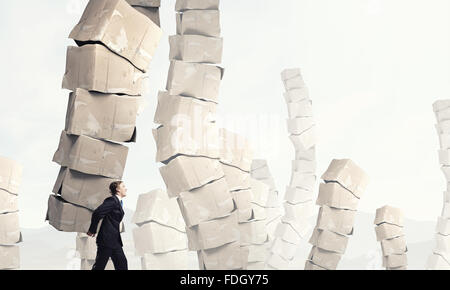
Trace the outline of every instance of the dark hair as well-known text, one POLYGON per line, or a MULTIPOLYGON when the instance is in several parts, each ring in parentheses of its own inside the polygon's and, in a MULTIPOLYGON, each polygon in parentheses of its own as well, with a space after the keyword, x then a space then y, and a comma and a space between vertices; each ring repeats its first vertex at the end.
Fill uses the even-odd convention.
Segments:
POLYGON ((113 195, 113 196, 117 194, 117 188, 124 182, 120 181, 114 181, 116 182, 112 182, 109 187, 111 195, 113 195))

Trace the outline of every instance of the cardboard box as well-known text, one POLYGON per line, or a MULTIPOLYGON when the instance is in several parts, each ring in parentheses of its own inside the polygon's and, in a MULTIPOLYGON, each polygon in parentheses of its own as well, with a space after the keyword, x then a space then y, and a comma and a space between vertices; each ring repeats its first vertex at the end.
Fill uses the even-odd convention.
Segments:
POLYGON ((266 166, 268 171, 268 164, 267 160, 257 159, 255 159, 252 161, 251 172, 257 171, 259 169, 264 169, 266 166))
POLYGON ((307 260, 305 265, 305 269, 303 269, 308 271, 317 270, 328 270, 326 269, 316 265, 312 262, 308 260, 307 260))
POLYGON ((220 37, 221 33, 220 20, 220 12, 217 10, 189 10, 184 12, 176 14, 177 32, 178 35, 200 35, 212 37, 220 37))
POLYGON ((276 270, 288 270, 290 267, 290 262, 292 261, 288 261, 276 254, 271 254, 267 261, 267 263, 269 270, 272 268, 276 270))
POLYGON ((48 208, 46 217, 46 221, 49 221, 49 224, 53 226, 56 230, 66 232, 76 232, 87 233, 91 224, 91 220, 92 212, 85 208, 73 205, 64 201, 62 198, 54 195, 50 195, 48 202, 48 208))
POLYGON ((316 228, 313 232, 309 243, 316 247, 327 251, 341 254, 345 254, 347 248, 349 237, 345 236, 326 230, 321 230, 316 228))
POLYGON ((178 203, 186 223, 187 227, 192 227, 208 221, 229 216, 235 209, 235 204, 227 184, 226 180, 223 178, 197 189, 195 189, 189 192, 182 192, 178 199, 178 203))
POLYGON ((8 270, 19 269, 20 267, 20 250, 19 246, 6 246, 0 245, 0 269, 3 270, 8 270))
POLYGON ((403 228, 396 225, 388 224, 389 223, 384 223, 380 225, 375 227, 376 237, 377 235, 377 241, 379 241, 391 239, 399 237, 404 236, 403 228))
POLYGON ((136 120, 143 98, 121 96, 109 94, 102 94, 93 92, 89 92, 83 89, 78 89, 70 94, 66 117, 65 131, 69 134, 74 135, 83 135, 98 139, 103 139, 118 142, 136 142, 136 120))
POLYGON ((155 222, 165 226, 173 228, 181 232, 185 232, 185 221, 184 223, 179 207, 175 199, 169 199, 168 195, 162 190, 158 189, 145 194, 141 194, 138 199, 136 209, 132 218, 132 223, 136 224, 140 226, 146 223, 155 222))
POLYGON ((67 50, 66 65, 66 70, 63 81, 62 88, 74 91, 78 88, 105 93, 133 95, 142 95, 145 93, 143 86, 145 79, 145 75, 125 59, 113 53, 103 46, 99 45, 90 44, 79 47, 69 46, 67 50))
POLYGON ((305 99, 305 100, 298 102, 289 102, 287 103, 289 118, 290 119, 302 118, 307 117, 312 117, 314 116, 313 112, 312 101, 305 99))
POLYGON ((275 231, 274 236, 277 238, 279 238, 288 243, 290 243, 294 245, 300 245, 302 240, 302 238, 294 229, 290 224, 284 223, 279 223, 275 231))
POLYGON ((369 178, 367 174, 351 160, 346 159, 344 160, 333 160, 326 172, 323 174, 322 179, 327 182, 333 181, 337 182, 347 189, 351 191, 356 197, 360 198, 364 192, 369 182, 369 178))
POLYGON ((140 13, 123 0, 90 0, 79 22, 72 31, 69 37, 74 40, 80 45, 93 42, 102 43, 112 51, 125 58, 142 71, 146 71, 149 66, 158 45, 162 36, 162 31, 156 24, 141 13, 140 13))
POLYGON ((286 91, 289 91, 295 89, 300 89, 306 86, 302 76, 300 75, 283 81, 285 86, 286 91))
POLYGON ((289 119, 287 120, 288 132, 291 134, 296 135, 300 135, 307 131, 316 125, 313 117, 301 117, 303 118, 299 118, 289 119))
POLYGON ((241 170, 241 169, 231 166, 228 165, 221 162, 222 167, 225 174, 225 177, 228 184, 229 190, 232 191, 247 190, 251 188, 251 184, 250 181, 251 177, 249 173, 241 170))
POLYGON ((261 245, 254 245, 244 246, 248 248, 249 253, 248 258, 248 263, 265 262, 266 260, 268 251, 266 243, 261 245))
POLYGON ((328 270, 336 270, 341 259, 341 254, 332 252, 326 251, 317 247, 313 247, 309 256, 308 260, 315 264, 328 270))
POLYGON ((450 149, 450 134, 443 134, 439 133, 440 147, 441 149, 446 150, 450 149))
POLYGON ((450 221, 449 219, 445 219, 441 217, 438 217, 438 222, 436 228, 436 232, 441 234, 444 235, 450 235, 450 221))
POLYGON ((298 148, 296 148, 295 153, 295 160, 305 160, 314 161, 316 158, 316 149, 314 144, 313 146, 308 149, 298 148))
POLYGON ((317 169, 317 162, 314 160, 293 160, 292 163, 292 171, 295 171, 301 173, 315 173, 317 169))
POLYGON ((222 163, 232 166, 236 167, 250 174, 253 158, 253 152, 250 144, 247 138, 246 138, 228 130, 222 128, 219 130, 220 144, 220 158, 222 163))
POLYGON ((252 216, 251 220, 254 221, 266 221, 268 217, 267 215, 267 211, 265 207, 262 207, 254 203, 252 203, 252 216))
MULTIPOLYGON (((265 208, 268 209, 273 208, 277 208, 281 207, 281 203, 280 194, 277 190, 270 190, 269 193, 267 202, 265 208)), ((267 183, 262 180, 261 180, 263 183, 267 185, 267 183)))
POLYGON ((249 254, 248 249, 241 247, 238 242, 232 242, 224 245, 220 247, 206 250, 202 250, 198 251, 198 258, 200 270, 245 270, 247 267, 249 254))
POLYGON ((297 150, 301 150, 305 151, 310 149, 311 148, 316 145, 317 142, 316 127, 315 125, 298 135, 294 134, 290 135, 289 137, 291 141, 296 149, 297 150))
POLYGON ((22 236, 19 223, 19 216, 18 211, 14 213, 2 214, 0 216, 0 245, 13 245, 22 242, 22 236))
POLYGON ((10 193, 4 190, 0 189, 0 214, 11 213, 19 211, 18 202, 18 196, 10 193))
MULTIPOLYGON (((443 194, 443 202, 446 203, 450 203, 450 191, 445 191, 443 194)), ((448 185, 447 186, 450 190, 450 186, 448 185)))
MULTIPOLYGON (((91 271, 95 263, 95 260, 91 260, 81 259, 81 261, 80 270, 85 271, 91 271)), ((105 268, 105 270, 110 271, 115 270, 113 263, 111 259, 110 258, 105 268)))
POLYGON ((284 196, 285 201, 289 203, 294 205, 302 203, 311 202, 315 199, 314 198, 315 193, 312 191, 307 190, 295 187, 291 187, 287 186, 286 189, 285 198, 284 196))
POLYGON ((145 254, 141 259, 142 270, 189 270, 188 251, 184 250, 185 251, 178 251, 161 254, 145 254))
MULTIPOLYGON (((272 176, 268 166, 264 166, 257 169, 251 169, 251 174, 252 178, 259 180, 272 178, 272 176)), ((253 163, 252 166, 253 168, 253 163)))
POLYGON ((158 96, 158 104, 154 118, 154 122, 161 125, 167 126, 171 125, 176 126, 181 122, 190 122, 191 126, 195 127, 199 126, 203 126, 203 124, 208 123, 215 122, 216 120, 217 104, 210 102, 206 102, 193 98, 178 96, 171 96, 165 91, 161 91, 158 96))
POLYGON ((59 174, 53 189, 53 193, 58 194, 66 201, 75 205, 81 206, 91 210, 94 210, 102 204, 106 198, 111 196, 109 189, 109 185, 115 180, 106 177, 90 175, 66 168, 67 167, 61 167, 59 174))
POLYGON ((128 4, 133 6, 150 7, 160 7, 161 5, 161 0, 126 0, 128 4))
POLYGON ((450 165, 450 150, 439 150, 439 161, 441 165, 448 166, 450 165))
POLYGON ((177 0, 176 3, 175 9, 177 12, 189 10, 219 10, 220 0, 177 0))
POLYGON ((296 245, 286 242, 280 238, 275 238, 274 242, 273 243, 270 248, 270 252, 281 257, 286 260, 291 261, 293 260, 295 256, 298 249, 296 245))
POLYGON ((320 206, 326 205, 333 208, 351 210, 356 211, 358 207, 360 200, 352 193, 346 189, 342 187, 339 183, 333 182, 327 183, 321 183, 319 189, 319 193, 318 198, 316 204, 320 206))
POLYGON ((393 268, 396 269, 402 267, 406 267, 408 264, 407 254, 402 254, 400 255, 396 255, 384 256, 383 259, 383 266, 389 269, 393 268))
POLYGON ((294 230, 302 239, 306 239, 311 229, 311 225, 307 219, 294 219, 290 217, 286 214, 285 216, 281 218, 282 223, 287 224, 289 224, 294 230))
POLYGON ((354 222, 356 213, 355 211, 344 210, 338 209, 334 209, 327 206, 322 206, 319 211, 319 213, 316 227, 319 229, 331 231, 343 235, 352 235, 353 233, 354 222))
POLYGON ((212 65, 195 63, 189 63, 173 60, 170 65, 166 89, 172 95, 181 95, 189 97, 193 97, 202 100, 210 101, 218 103, 219 89, 222 78, 224 73, 224 69, 220 67, 212 65))
POLYGON ((447 257, 450 257, 450 236, 445 236, 439 233, 435 235, 435 237, 436 245, 434 251, 437 254, 439 254, 447 259, 447 257))
POLYGON ((382 250, 383 254, 383 256, 398 255, 404 254, 408 251, 407 249, 406 240, 404 236, 403 236, 388 240, 382 240, 381 243, 382 250))
POLYGON ((189 191, 193 189, 199 188, 215 180, 222 178, 225 174, 221 164, 217 160, 201 157, 178 156, 167 165, 160 168, 160 172, 167 187, 167 192, 170 198, 177 197, 182 192, 189 191))
POLYGON ((155 24, 159 27, 161 27, 160 14, 159 7, 149 7, 133 6, 133 8, 144 15, 148 18, 155 24))
POLYGON ((255 179, 251 178, 250 181, 252 192, 252 203, 253 203, 262 207, 266 207, 269 196, 269 187, 265 184, 255 179))
POLYGON ((310 99, 309 89, 306 87, 301 87, 303 88, 293 89, 284 93, 284 97, 287 103, 293 103, 305 101, 310 99))
POLYGON ((315 175, 313 174, 307 174, 294 171, 294 172, 291 173, 291 176, 290 187, 296 187, 309 191, 314 191, 316 186, 317 179, 315 175))
POLYGON ((389 206, 384 206, 384 207, 377 209, 374 223, 375 225, 379 225, 383 223, 386 223, 399 226, 402 227, 404 226, 404 219, 402 211, 400 209, 389 206))
POLYGON ((82 235, 78 234, 76 240, 76 250, 80 259, 91 260, 95 260, 97 255, 97 249, 96 238, 89 237, 85 237, 82 235))
MULTIPOLYGON (((437 131, 438 135, 445 134, 449 134, 450 132, 450 120, 441 120, 443 121, 439 121, 439 122, 435 127, 437 131)), ((441 116, 437 115, 437 118, 444 118, 441 116)))
POLYGON ((282 71, 281 76, 283 82, 297 77, 301 77, 302 76, 300 68, 292 68, 290 69, 286 69, 282 71))
POLYGON ((133 238, 137 256, 143 256, 148 253, 155 254, 160 254, 174 251, 187 250, 187 237, 185 233, 178 231, 173 228, 161 225, 155 222, 151 222, 139 227, 133 229, 133 238))
POLYGON ((441 169, 445 176, 447 181, 450 182, 450 166, 442 166, 441 169))
POLYGON ((74 170, 87 174, 98 175, 111 178, 120 179, 122 178, 126 163, 128 152, 128 148, 124 146, 115 143, 99 140, 85 136, 68 135, 64 130, 61 135, 58 149, 54 155, 53 161, 63 167, 67 167, 74 170))
POLYGON ((196 35, 175 35, 169 37, 170 50, 169 57, 170 60, 176 60, 188 62, 219 64, 222 62, 223 46, 223 38, 211 37, 196 35))
POLYGON ((253 207, 251 202, 252 198, 252 191, 250 190, 244 190, 240 191, 237 191, 231 192, 231 194, 236 205, 238 218, 239 223, 242 223, 247 222, 251 220, 253 215, 253 207))
POLYGON ((450 270, 450 263, 449 263, 441 256, 437 254, 432 254, 429 258, 427 262, 427 267, 426 265, 427 270, 450 270))
POLYGON ((294 220, 306 220, 310 218, 314 215, 315 211, 315 206, 313 202, 310 202, 302 203, 294 205, 289 203, 290 202, 286 202, 283 204, 285 211, 285 216, 287 219, 294 220))
POLYGON ((174 157, 178 155, 185 155, 192 156, 207 157, 215 159, 219 159, 219 139, 217 125, 214 123, 203 124, 203 126, 191 126, 188 121, 187 123, 176 126, 162 126, 153 130, 153 135, 158 149, 156 158, 156 162, 161 162, 166 164, 174 157))
POLYGON ((12 194, 18 195, 21 182, 22 178, 22 173, 23 169, 20 164, 8 158, 2 157, 0 155, 0 189, 5 190, 12 194))
POLYGON ((186 229, 189 241, 189 248, 191 251, 206 250, 217 248, 230 243, 235 242, 240 240, 240 231, 238 227, 238 217, 236 212, 227 217, 202 223, 194 227, 186 229))

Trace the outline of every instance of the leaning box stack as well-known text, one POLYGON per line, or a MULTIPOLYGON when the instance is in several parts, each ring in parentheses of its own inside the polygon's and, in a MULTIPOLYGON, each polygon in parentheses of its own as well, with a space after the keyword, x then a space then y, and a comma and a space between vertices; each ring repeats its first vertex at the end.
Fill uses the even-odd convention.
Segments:
POLYGON ((61 135, 58 149, 52 159, 62 167, 48 203, 47 220, 59 231, 87 233, 89 227, 92 211, 102 203, 110 194, 108 189, 111 182, 122 178, 129 149, 120 143, 136 141, 136 118, 139 113, 146 73, 163 32, 155 23, 132 7, 124 0, 90 0, 79 22, 69 36, 78 44, 67 48, 66 70, 62 87, 71 91, 68 103, 65 128, 61 135))
POLYGON ((149 193, 140 195, 137 203, 137 207, 131 222, 139 226, 133 230, 133 237, 137 256, 141 257, 142 267, 143 270, 188 270, 188 261, 187 238, 185 230, 185 225, 176 201, 168 198, 167 193, 161 190, 155 190, 149 193))
POLYGON ((450 100, 439 100, 433 104, 433 109, 435 113, 437 121, 436 128, 439 138, 440 143, 439 158, 439 163, 446 179, 447 189, 443 195, 443 208, 436 227, 435 243, 435 247, 429 259, 426 268, 432 270, 450 270, 450 100))
POLYGON ((288 107, 289 117, 287 121, 288 132, 295 149, 296 156, 292 163, 292 171, 290 184, 286 189, 284 204, 285 213, 281 220, 278 224, 275 233, 275 239, 271 246, 271 253, 267 263, 269 269, 287 270, 293 268, 293 261, 297 250, 306 244, 306 238, 312 227, 309 222, 314 214, 314 193, 316 185, 316 128, 312 108, 312 102, 309 97, 309 92, 303 79, 300 69, 287 69, 282 72, 282 79, 286 91, 284 95, 288 107))
POLYGON ((0 156, 0 270, 12 269, 16 269, 20 268, 20 250, 17 244, 22 242, 22 236, 19 223, 19 214, 18 199, 19 189, 22 178, 22 166, 10 159, 0 156))
POLYGON ((177 0, 176 4, 177 34, 170 37, 170 62, 166 91, 160 93, 155 122, 161 126, 154 130, 154 135, 157 146, 157 161, 166 165, 159 169, 166 185, 169 197, 176 198, 185 222, 188 239, 189 250, 197 252, 200 269, 213 270, 234 270, 246 268, 247 255, 242 254, 238 224, 238 215, 235 209, 235 205, 226 180, 224 169, 220 162, 219 131, 215 122, 220 84, 224 70, 215 64, 221 63, 222 55, 222 43, 220 23, 219 0, 177 0))
POLYGON ((407 270, 407 246, 404 231, 404 217, 402 212, 400 209, 389 206, 384 206, 384 207, 377 209, 374 224, 376 225, 375 230, 377 239, 381 244, 383 258, 383 266, 388 270, 407 270))
POLYGON ((344 160, 333 160, 329 167, 322 177, 324 182, 320 186, 317 203, 320 207, 316 226, 310 240, 313 247, 311 251, 305 266, 305 270, 336 270, 341 259, 345 253, 350 236, 354 234, 354 222, 359 202, 368 184, 369 179, 365 172, 360 168, 351 160, 346 159, 344 160))

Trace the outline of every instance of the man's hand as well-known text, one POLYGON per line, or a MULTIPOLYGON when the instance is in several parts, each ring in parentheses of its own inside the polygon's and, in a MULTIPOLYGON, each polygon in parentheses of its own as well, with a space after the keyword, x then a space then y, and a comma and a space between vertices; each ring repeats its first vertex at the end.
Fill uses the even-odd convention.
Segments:
POLYGON ((95 237, 95 234, 91 233, 92 232, 87 232, 87 235, 91 237, 95 237))

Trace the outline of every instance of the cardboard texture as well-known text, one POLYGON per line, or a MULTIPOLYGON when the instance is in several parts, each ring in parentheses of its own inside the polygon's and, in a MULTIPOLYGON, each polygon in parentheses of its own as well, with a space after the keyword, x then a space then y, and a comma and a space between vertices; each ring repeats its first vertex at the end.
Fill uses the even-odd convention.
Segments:
POLYGON ((282 71, 281 76, 283 82, 284 82, 291 79, 300 77, 302 76, 300 68, 290 68, 282 71))
POLYGON ((224 218, 206 222, 200 224, 194 227, 186 229, 189 241, 189 248, 191 251, 206 250, 217 248, 222 246, 228 243, 239 241, 240 237, 240 232, 238 226, 238 218, 236 213, 234 213, 229 216, 224 218))
POLYGON ((177 251, 161 254, 145 254, 141 259, 142 270, 189 270, 188 251, 184 250, 185 251, 177 251))
POLYGON ((136 119, 140 105, 143 101, 143 98, 121 96, 109 94, 103 94, 87 91, 82 89, 78 89, 70 94, 66 117, 65 131, 69 134, 74 135, 85 135, 97 139, 101 139, 119 142, 136 142, 136 119))
POLYGON ((445 219, 441 217, 438 217, 438 222, 436 228, 436 232, 441 234, 444 235, 450 235, 450 221, 449 219, 445 219))
POLYGON ((0 156, 0 189, 5 190, 12 194, 19 195, 19 188, 21 183, 22 177, 22 173, 23 169, 20 164, 8 158, 0 156))
POLYGON ((133 8, 144 15, 148 18, 155 24, 159 27, 161 27, 160 11, 159 7, 149 7, 133 6, 133 8))
POLYGON ((395 225, 384 223, 374 228, 377 236, 377 241, 387 240, 399 237, 404 236, 403 228, 395 225))
POLYGON ((243 223, 239 224, 240 240, 241 246, 250 245, 263 245, 268 241, 268 237, 264 221, 251 221, 253 222, 243 223))
POLYGON ((450 263, 449 263, 440 255, 436 254, 432 254, 429 258, 427 262, 427 269, 430 270, 450 270, 450 263))
POLYGON ((323 250, 317 247, 313 247, 312 249, 308 260, 312 261, 315 264, 328 270, 336 270, 341 259, 341 254, 331 252, 323 250))
POLYGON ((146 75, 135 67, 125 59, 113 53, 103 46, 99 45, 90 44, 79 47, 69 46, 67 50, 66 63, 66 71, 63 79, 62 88, 74 91, 78 88, 104 93, 117 94, 123 94, 135 96, 144 94, 143 86, 146 75))
POLYGON ((150 7, 160 7, 161 5, 161 0, 126 0, 128 4, 133 6, 150 7))
POLYGON ((307 262, 306 260, 305 269, 303 269, 309 271, 314 270, 328 270, 324 268, 316 265, 312 262, 308 260, 307 262))
POLYGON ((267 245, 265 244, 261 245, 253 245, 247 246, 248 250, 249 250, 248 261, 249 263, 264 262, 265 262, 267 255, 267 245))
POLYGON ((250 174, 251 169, 251 165, 253 160, 253 152, 249 142, 246 138, 228 130, 222 128, 219 130, 220 146, 220 159, 222 163, 232 166, 236 167, 250 174))
POLYGON ((175 9, 177 12, 189 10, 219 10, 220 0, 177 0, 176 2, 175 9))
POLYGON ((252 178, 256 179, 257 180, 268 179, 272 178, 271 172, 267 166, 262 167, 257 169, 253 169, 253 163, 252 165, 251 174, 252 178))
POLYGON ((303 239, 305 239, 307 234, 308 234, 311 229, 311 226, 307 219, 295 219, 289 217, 289 216, 285 216, 280 219, 282 223, 290 225, 295 232, 303 239))
POLYGON ((80 45, 87 43, 98 42, 102 43, 112 51, 125 58, 142 71, 145 71, 149 66, 160 40, 162 35, 162 31, 155 23, 133 8, 123 0, 91 0, 88 4, 79 22, 72 31, 69 37, 74 40, 80 45))
POLYGON ((187 226, 190 227, 196 226, 204 222, 228 216, 235 210, 235 204, 229 190, 225 179, 223 178, 189 192, 182 192, 177 200, 187 226))
POLYGON ((369 178, 367 174, 351 160, 347 159, 343 160, 333 160, 326 172, 323 174, 322 179, 327 182, 333 181, 337 182, 350 191, 358 198, 362 198, 361 197, 369 183, 369 178))
POLYGON ((400 209, 389 206, 385 206, 376 210, 376 215, 374 223, 375 225, 379 225, 383 223, 386 223, 399 226, 402 227, 404 226, 404 219, 402 211, 400 209))
POLYGON ((327 183, 320 183, 319 193, 316 204, 320 206, 326 205, 333 208, 351 210, 356 211, 358 207, 359 203, 359 199, 351 193, 351 192, 344 188, 339 184, 335 182, 331 182, 327 183))
POLYGON ((347 210, 334 209, 327 206, 322 206, 319 211, 317 223, 317 227, 318 229, 331 231, 343 235, 352 235, 353 231, 354 220, 355 218, 356 212, 347 210))
POLYGON ((19 222, 19 214, 17 213, 0 214, 0 245, 6 246, 9 245, 13 245, 22 242, 22 237, 19 222))
POLYGON ((294 205, 310 202, 311 203, 314 199, 315 193, 312 191, 307 190, 295 187, 288 187, 290 186, 286 187, 285 200, 287 202, 294 205))
POLYGON ((302 87, 304 88, 293 89, 284 93, 284 97, 287 103, 292 103, 301 102, 303 101, 310 100, 309 89, 306 87, 302 87))
POLYGON ((290 135, 290 139, 294 146, 297 150, 304 150, 302 151, 308 150, 313 147, 317 143, 316 126, 314 125, 300 134, 294 134, 290 135))
POLYGON ((225 164, 221 163, 224 174, 230 191, 235 191, 246 190, 251 188, 251 184, 250 181, 251 177, 249 173, 241 170, 241 169, 225 164))
POLYGON ((253 208, 251 203, 252 197, 252 191, 250 190, 244 190, 240 191, 237 191, 231 192, 232 197, 236 205, 238 218, 238 222, 241 223, 247 222, 251 220, 253 215, 253 208))
POLYGON ((294 205, 287 202, 286 201, 283 205, 285 210, 285 217, 289 219, 296 220, 303 220, 308 219, 314 215, 315 211, 315 207, 313 202, 302 203, 294 205))
POLYGON ((175 35, 169 37, 170 51, 169 56, 170 60, 176 60, 188 62, 219 64, 222 62, 223 46, 223 38, 211 37, 196 35, 175 35))
POLYGON ((54 195, 50 195, 48 202, 48 208, 47 212, 46 219, 53 227, 59 231, 68 232, 79 232, 83 233, 88 232, 91 221, 92 212, 85 208, 79 207, 66 202, 59 197, 54 195))
POLYGON ((209 102, 204 102, 194 98, 179 96, 172 96, 168 94, 169 93, 164 91, 159 93, 158 98, 158 104, 154 118, 154 122, 161 125, 167 126, 171 125, 176 126, 181 122, 189 122, 194 127, 201 126, 205 123, 215 122, 216 120, 217 104, 209 102))
POLYGON ((345 254, 349 239, 347 236, 340 235, 336 233, 327 230, 323 230, 315 229, 309 242, 311 244, 314 246, 324 250, 341 254, 345 254))
POLYGON ((308 149, 306 149, 296 148, 295 159, 296 160, 307 160, 311 161, 315 160, 316 152, 315 146, 312 147, 308 149))
POLYGON ((272 268, 276 270, 288 270, 290 267, 290 261, 284 259, 278 255, 270 255, 270 256, 267 261, 267 264, 269 269, 272 268))
POLYGON ((220 20, 220 12, 217 10, 189 10, 184 12, 176 14, 176 27, 178 35, 199 35, 213 37, 220 37, 221 33, 220 20))
POLYGON ((6 246, 0 245, 0 269, 3 270, 8 270, 19 269, 20 267, 20 250, 18 246, 6 246))
POLYGON ((220 83, 224 73, 224 69, 217 66, 197 63, 189 63, 173 60, 170 65, 166 89, 172 95, 181 95, 218 103, 219 89, 220 83))
POLYGON ((450 236, 445 236, 438 233, 438 234, 435 235, 435 241, 436 245, 435 246, 434 253, 440 254, 442 256, 446 258, 446 260, 449 260, 450 256, 448 253, 450 253, 450 236))
POLYGON ((278 255, 284 259, 290 261, 295 257, 297 250, 297 246, 293 244, 286 242, 280 238, 275 238, 275 239, 270 249, 271 253, 278 255))
POLYGON ((200 267, 200 270, 245 270, 247 267, 249 254, 248 249, 240 247, 239 242, 233 242, 224 245, 218 248, 208 250, 204 250, 198 251, 198 259, 200 267))
POLYGON ((407 252, 406 238, 403 236, 392 239, 388 240, 383 240, 382 239, 381 244, 383 255, 384 256, 399 255, 403 254, 407 252))
POLYGON ((102 204, 104 200, 110 196, 109 186, 114 180, 114 179, 86 174, 63 167, 60 170, 58 177, 53 189, 53 193, 58 194, 67 202, 92 210, 94 210, 102 204))
POLYGON ((148 253, 155 254, 159 254, 182 250, 187 250, 187 239, 186 234, 169 227, 164 226, 154 222, 150 222, 140 227, 133 229, 133 237, 137 256, 143 256, 148 253))
POLYGON ((19 211, 18 202, 18 196, 10 193, 4 190, 0 189, 0 214, 11 213, 19 211))
POLYGON ((201 157, 195 157, 179 156, 171 161, 168 165, 160 168, 160 172, 167 187, 167 190, 169 197, 177 197, 182 192, 184 192, 199 188, 215 180, 223 178, 224 174, 222 166, 217 160, 201 157))
POLYGON ((317 168, 317 162, 314 160, 311 161, 307 160, 293 160, 292 163, 292 171, 295 171, 301 173, 315 173, 317 168))
POLYGON ((97 249, 96 238, 88 237, 83 237, 82 235, 78 234, 76 238, 76 250, 80 259, 91 260, 95 260, 97 255, 97 249))
POLYGON ((299 102, 289 102, 287 103, 289 119, 293 119, 307 117, 313 117, 313 112, 312 101, 308 99, 306 99, 299 102))
POLYGON ((302 117, 300 118, 288 119, 287 122, 288 128, 288 132, 295 135, 298 135, 302 134, 310 129, 314 126, 315 126, 315 122, 313 117, 302 117))
POLYGON ((252 199, 252 203, 253 203, 262 207, 266 207, 267 205, 268 200, 269 196, 269 187, 265 184, 255 179, 251 178, 250 181, 251 185, 252 199))
POLYGON ((267 212, 265 207, 262 207, 254 203, 251 203, 252 207, 252 221, 266 221, 267 219, 267 212))
POLYGON ((153 222, 169 227, 173 228, 181 232, 185 232, 185 222, 184 222, 176 200, 170 199, 165 191, 158 189, 145 194, 139 195, 136 210, 132 218, 132 223, 136 224, 140 226, 146 223, 153 222))
POLYGON ((200 127, 193 127, 189 123, 185 124, 180 124, 180 126, 163 126, 153 130, 153 135, 158 148, 156 159, 157 162, 168 163, 174 157, 178 155, 182 155, 206 157, 217 159, 219 156, 219 140, 217 126, 215 123, 204 124, 200 127))
POLYGON ((118 179, 121 179, 123 174, 128 153, 128 147, 106 141, 98 140, 85 136, 80 136, 68 135, 64 130, 61 135, 58 149, 53 157, 53 161, 57 163, 63 167, 67 167, 74 170, 87 174, 96 175, 118 179))
POLYGON ((288 243, 290 243, 294 245, 300 245, 302 238, 294 229, 290 224, 284 223, 279 223, 274 234, 275 237, 279 238, 288 243))
POLYGON ((296 187, 309 191, 314 191, 316 186, 317 178, 315 175, 311 174, 307 174, 301 173, 294 171, 291 176, 290 187, 296 187))
POLYGON ((394 268, 405 267, 408 265, 408 261, 407 256, 406 254, 403 254, 399 255, 392 255, 383 257, 383 266, 389 269, 390 268, 394 268))

